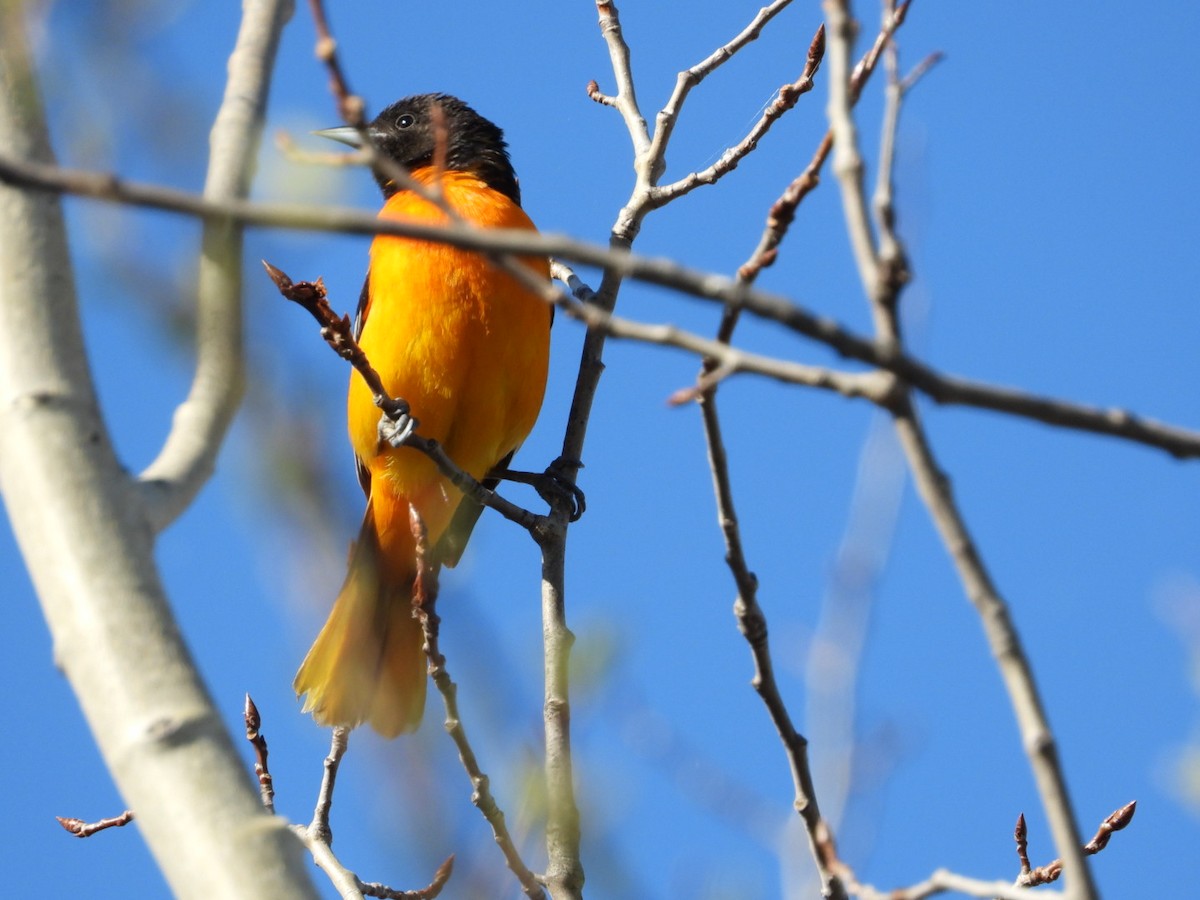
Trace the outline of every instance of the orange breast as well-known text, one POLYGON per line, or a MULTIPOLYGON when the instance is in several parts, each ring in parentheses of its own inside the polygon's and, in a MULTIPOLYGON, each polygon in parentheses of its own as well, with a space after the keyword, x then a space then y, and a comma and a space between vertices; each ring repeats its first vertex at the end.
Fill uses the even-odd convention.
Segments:
MULTIPOLYGON (((548 362, 550 307, 477 254, 444 245, 381 235, 372 243, 369 282, 369 304, 359 342, 391 394, 407 400, 424 436, 438 440, 460 466, 478 479, 521 444, 532 428, 543 400, 548 362)), ((351 377, 348 404, 350 441, 372 474, 372 496, 377 508, 384 494, 418 504, 434 542, 447 523, 460 497, 424 456, 408 448, 379 450, 377 443, 378 410, 360 376, 351 377)), ((443 193, 459 214, 480 227, 535 229, 522 208, 466 172, 446 172, 443 176, 443 193)), ((441 210, 407 192, 398 192, 387 201, 380 217, 437 222, 445 220, 441 210)), ((528 258, 521 262, 548 279, 548 260, 528 258)), ((418 170, 417 177, 431 178, 430 170, 418 170)))

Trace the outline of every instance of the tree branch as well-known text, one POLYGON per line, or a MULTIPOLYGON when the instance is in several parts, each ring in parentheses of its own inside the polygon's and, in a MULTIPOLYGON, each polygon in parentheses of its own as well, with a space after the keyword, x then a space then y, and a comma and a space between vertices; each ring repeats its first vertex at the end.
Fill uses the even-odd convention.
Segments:
MULTIPOLYGON (((805 68, 797 81, 781 88, 776 98, 743 141, 726 151, 717 163, 702 172, 694 172, 674 183, 655 190, 655 204, 664 205, 702 184, 711 184, 736 167, 739 161, 752 151, 774 122, 795 104, 801 94, 810 91, 824 51, 824 27, 820 25, 811 43, 805 68)), ((656 118, 656 129, 649 153, 651 157, 665 161, 665 149, 672 135, 685 99, 693 88, 750 42, 758 38, 766 24, 787 6, 792 0, 777 0, 762 8, 743 32, 701 62, 678 74, 675 90, 656 118)))
MULTIPOLYGON (((673 289, 701 300, 744 310, 823 344, 842 357, 894 372, 938 404, 969 406, 1035 420, 1045 424, 1119 438, 1159 449, 1179 459, 1200 458, 1200 432, 1155 421, 1124 409, 1095 407, 945 374, 911 356, 856 333, 777 294, 756 289, 722 275, 695 270, 662 258, 642 257, 615 243, 606 248, 560 235, 495 229, 486 231, 457 225, 433 226, 380 218, 358 210, 260 203, 237 200, 210 203, 193 194, 164 187, 121 181, 113 176, 67 169, 0 154, 0 182, 159 209, 198 217, 227 216, 252 226, 370 235, 387 234, 437 241, 468 249, 519 255, 551 255, 603 268, 610 280, 629 278, 673 289)), ((594 334, 604 331, 609 314, 603 307, 603 282, 595 303, 579 314, 594 334)), ((582 432, 576 427, 564 456, 582 449, 582 432)), ((597 341, 585 345, 585 357, 599 361, 597 341)), ((586 415, 589 407, 572 406, 571 421, 586 415)), ((598 371, 587 379, 599 381, 598 371)))
MULTIPOLYGON (((967 597, 976 608, 1014 710, 1022 740, 1059 851, 1069 875, 1070 896, 1088 900, 1097 894, 1086 864, 1053 734, 1037 689, 1032 667, 1024 652, 1007 604, 998 592, 953 497, 949 479, 935 457, 908 385, 901 380, 890 408, 894 424, 918 490, 953 561, 967 597)), ((910 278, 905 251, 895 228, 892 181, 893 149, 902 95, 894 44, 886 46, 889 76, 883 121, 881 162, 875 204, 878 239, 872 234, 863 182, 864 167, 857 146, 857 136, 850 109, 848 60, 855 29, 847 0, 825 0, 830 29, 831 85, 829 113, 848 233, 875 322, 877 340, 886 346, 901 347, 901 335, 897 309, 900 292, 910 278)), ((892 0, 884 0, 884 19, 902 17, 908 4, 896 9, 892 0)))
POLYGON ((440 618, 436 611, 438 588, 438 565, 432 560, 425 525, 415 507, 409 506, 410 527, 414 537, 417 565, 412 598, 413 614, 419 621, 423 636, 423 651, 428 661, 428 671, 442 699, 445 713, 443 727, 454 743, 472 786, 471 802, 481 813, 491 828, 494 839, 505 858, 506 863, 519 882, 525 895, 533 900, 545 900, 545 893, 534 875, 524 863, 507 827, 505 816, 490 791, 490 779, 480 766, 461 719, 457 699, 457 686, 449 674, 444 655, 439 651, 440 618))
MULTIPOLYGON (((153 532, 136 489, 117 458, 96 401, 81 329, 58 197, 0 187, 0 361, 0 488, 54 641, 56 658, 72 686, 107 766, 173 892, 180 897, 242 896, 316 898, 299 844, 281 822, 266 815, 230 737, 197 674, 170 611, 154 563, 153 532)), ((21 6, 7 3, 0 28, 0 154, 51 164, 51 153, 22 36, 21 6)))
MULTIPOLYGON (((605 95, 604 103, 617 109, 626 125, 637 157, 647 156, 651 143, 646 122, 638 105, 631 66, 630 50, 624 39, 617 8, 611 0, 596 0, 600 29, 609 52, 611 65, 617 85, 617 94, 613 96, 605 95)), ((589 93, 599 93, 598 87, 589 93)), ((644 175, 639 171, 639 179, 644 175)), ((647 172, 647 180, 652 180, 647 172)))
MULTIPOLYGON (((211 475, 223 439, 244 392, 245 370, 242 327, 242 271, 243 225, 234 218, 209 217, 205 221, 197 276, 196 337, 197 367, 188 398, 177 408, 172 428, 158 456, 141 475, 142 493, 153 529, 162 530, 184 510, 211 475)), ((282 28, 292 14, 293 0, 258 0, 247 2, 235 48, 230 58, 225 93, 210 136, 211 153, 203 196, 214 201, 246 198, 261 134, 274 60, 282 28)))

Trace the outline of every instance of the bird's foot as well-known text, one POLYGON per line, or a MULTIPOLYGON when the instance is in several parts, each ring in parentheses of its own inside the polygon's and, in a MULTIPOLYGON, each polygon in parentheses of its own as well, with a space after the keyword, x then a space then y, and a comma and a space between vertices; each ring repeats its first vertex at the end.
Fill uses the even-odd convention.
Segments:
POLYGON ((383 413, 377 427, 380 444, 386 444, 394 448, 399 448, 407 442, 414 432, 418 424, 417 419, 411 415, 407 404, 402 400, 395 400, 383 413))
POLYGON ((584 492, 575 484, 573 475, 583 464, 578 460, 570 460, 560 457, 551 463, 543 473, 537 473, 505 469, 495 470, 490 474, 501 479, 532 485, 540 497, 555 510, 561 505, 569 509, 568 520, 572 522, 578 521, 586 510, 586 500, 584 492))

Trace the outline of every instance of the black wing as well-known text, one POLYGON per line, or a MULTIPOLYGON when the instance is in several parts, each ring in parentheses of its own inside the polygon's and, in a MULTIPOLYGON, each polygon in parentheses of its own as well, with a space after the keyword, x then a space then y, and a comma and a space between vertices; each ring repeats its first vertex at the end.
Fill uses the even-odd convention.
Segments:
MULTIPOLYGON (((353 323, 353 335, 356 341, 361 337, 363 327, 365 322, 369 304, 369 273, 362 288, 353 323)), ((370 497, 371 476, 369 471, 360 457, 355 453, 354 458, 357 478, 361 488, 366 496, 370 497)))
MULTIPOLYGON (((483 506, 468 496, 464 496, 456 509, 451 521, 435 547, 435 559, 440 563, 450 567, 455 566, 461 557, 472 532, 483 511, 483 506)), ((488 476, 482 482, 483 486, 493 491, 501 481, 498 477, 488 476)), ((514 453, 510 453, 495 466, 493 470, 502 470, 507 468, 513 457, 514 453)))

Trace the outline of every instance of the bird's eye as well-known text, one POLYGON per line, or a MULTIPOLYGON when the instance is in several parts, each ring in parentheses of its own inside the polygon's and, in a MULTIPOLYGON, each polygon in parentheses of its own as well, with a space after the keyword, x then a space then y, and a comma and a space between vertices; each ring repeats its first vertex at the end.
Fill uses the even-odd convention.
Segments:
POLYGON ((395 121, 398 128, 405 129, 413 125, 415 121, 415 117, 409 114, 403 114, 395 121))

